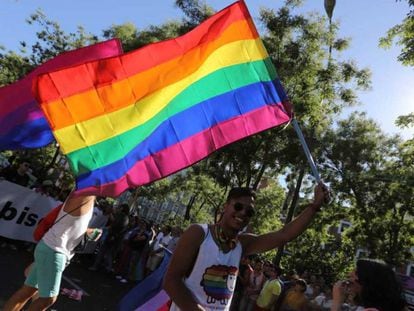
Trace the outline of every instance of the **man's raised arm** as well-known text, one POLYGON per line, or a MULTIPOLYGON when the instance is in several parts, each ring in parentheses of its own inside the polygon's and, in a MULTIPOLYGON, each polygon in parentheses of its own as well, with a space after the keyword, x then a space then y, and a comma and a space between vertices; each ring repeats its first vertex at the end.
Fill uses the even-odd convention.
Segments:
POLYGON ((319 210, 322 205, 329 198, 329 192, 327 188, 324 184, 320 183, 315 187, 314 194, 314 201, 298 216, 294 220, 287 224, 280 230, 261 235, 247 234, 243 234, 239 237, 243 247, 244 255, 259 253, 265 252, 281 246, 292 240, 298 236, 308 227, 314 216, 319 210))

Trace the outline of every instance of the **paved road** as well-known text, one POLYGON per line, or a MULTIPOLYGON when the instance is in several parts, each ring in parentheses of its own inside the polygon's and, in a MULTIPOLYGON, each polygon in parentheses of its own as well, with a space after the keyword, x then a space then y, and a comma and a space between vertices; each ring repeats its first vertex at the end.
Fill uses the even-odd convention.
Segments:
MULTIPOLYGON (((92 272, 87 269, 91 262, 91 258, 82 255, 77 262, 72 262, 64 273, 64 277, 62 281, 61 288, 79 288, 87 293, 80 302, 71 299, 66 296, 60 295, 57 301, 51 310, 66 311, 70 311, 74 310, 79 311, 93 311, 116 310, 116 305, 127 292, 137 284, 131 283, 123 284, 117 281, 114 277, 103 272, 92 272)), ((24 281, 23 269, 32 261, 32 254, 24 250, 12 250, 8 248, 0 248, 0 310, 9 296, 22 285, 24 281)))

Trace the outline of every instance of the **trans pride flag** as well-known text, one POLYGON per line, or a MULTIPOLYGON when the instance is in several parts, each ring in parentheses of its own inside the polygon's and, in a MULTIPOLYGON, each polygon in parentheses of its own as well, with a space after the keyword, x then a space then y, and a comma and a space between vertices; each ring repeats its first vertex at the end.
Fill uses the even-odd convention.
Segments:
POLYGON ((178 38, 156 43, 117 57, 89 62, 69 68, 41 75, 37 81, 37 97, 63 152, 67 155, 71 168, 76 176, 78 193, 115 196, 127 189, 152 182, 194 164, 218 149, 233 142, 289 121, 291 116, 286 97, 273 65, 262 43, 244 2, 238 1, 214 15, 188 33, 178 38))
POLYGON ((119 40, 114 39, 86 47, 63 53, 56 57, 42 64, 22 79, 14 83, 0 88, 0 150, 10 150, 26 148, 37 148, 42 147, 50 143, 54 140, 51 130, 45 118, 32 93, 32 81, 37 75, 62 68, 79 64, 89 61, 122 54, 122 49, 119 40))

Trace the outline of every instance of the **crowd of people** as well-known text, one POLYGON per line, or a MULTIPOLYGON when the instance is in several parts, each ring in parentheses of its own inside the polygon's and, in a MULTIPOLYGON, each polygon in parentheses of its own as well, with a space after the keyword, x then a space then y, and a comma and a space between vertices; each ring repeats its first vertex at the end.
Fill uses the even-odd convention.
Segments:
MULTIPOLYGON (((314 200, 299 216, 280 230, 261 235, 250 234, 244 231, 255 212, 254 207, 255 193, 249 188, 233 188, 229 193, 218 222, 214 224, 193 224, 184 233, 181 228, 155 224, 133 214, 126 203, 115 208, 105 200, 96 200, 95 196, 77 197, 68 196, 59 215, 65 219, 48 230, 34 250, 34 261, 27 270, 27 278, 24 285, 8 301, 4 310, 20 310, 32 297, 34 310, 45 310, 57 300, 62 272, 74 255, 76 246, 88 230, 100 229, 100 240, 91 239, 89 253, 93 254, 93 263, 88 269, 92 271, 104 271, 123 283, 141 281, 159 267, 166 251, 173 253, 164 280, 164 288, 172 300, 171 310, 294 311, 402 311, 406 309, 401 287, 393 270, 383 262, 372 260, 358 260, 355 269, 345 281, 328 284, 323 277, 310 274, 306 271, 298 275, 295 271, 284 272, 282 268, 262 259, 259 254, 283 245, 295 238, 305 230, 329 195, 325 186, 320 184, 315 187, 314 200), (51 265, 44 265, 47 260, 51 265)), ((27 187, 27 180, 24 176, 30 166, 30 162, 24 161, 13 169, 9 168, 0 173, 7 180, 27 187)), ((53 184, 44 182, 33 189, 45 195, 52 195, 53 184)))
POLYGON ((108 203, 101 204, 97 207, 102 211, 92 219, 89 228, 103 228, 103 235, 96 247, 96 255, 93 263, 88 270, 95 271, 101 270, 114 275, 121 283, 125 283, 129 281, 140 281, 157 268, 160 264, 163 258, 165 248, 172 253, 183 230, 180 227, 167 225, 160 226, 134 215, 130 215, 130 207, 126 204, 122 204, 114 210, 108 203))
POLYGON ((366 305, 377 306, 377 310, 403 310, 405 304, 400 284, 395 274, 390 267, 381 261, 365 259, 358 260, 356 270, 351 272, 348 279, 332 284, 326 283, 324 277, 311 274, 306 271, 299 275, 296 271, 290 271, 286 273, 279 267, 274 265, 269 261, 264 261, 258 257, 243 257, 241 263, 236 288, 230 309, 232 311, 261 311, 265 310, 280 311, 359 311, 366 310, 362 306, 366 305))

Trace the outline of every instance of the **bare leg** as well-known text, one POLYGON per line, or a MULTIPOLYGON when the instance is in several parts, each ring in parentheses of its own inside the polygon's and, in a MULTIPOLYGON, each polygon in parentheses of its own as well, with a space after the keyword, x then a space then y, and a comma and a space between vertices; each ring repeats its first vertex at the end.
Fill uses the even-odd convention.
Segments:
POLYGON ((42 311, 46 310, 51 306, 54 304, 57 299, 57 296, 53 296, 55 297, 40 297, 32 302, 27 310, 28 311, 42 311))
POLYGON ((37 292, 36 288, 25 285, 23 285, 19 290, 14 293, 6 303, 3 308, 3 311, 18 311, 22 309, 29 299, 33 297, 37 292))

